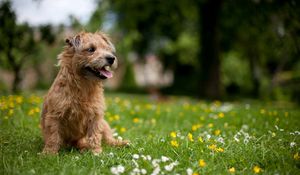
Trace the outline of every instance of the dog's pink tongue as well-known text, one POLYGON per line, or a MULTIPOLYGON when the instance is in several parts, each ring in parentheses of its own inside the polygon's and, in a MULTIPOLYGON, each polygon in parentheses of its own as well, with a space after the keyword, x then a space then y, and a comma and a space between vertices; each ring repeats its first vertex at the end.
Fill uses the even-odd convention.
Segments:
POLYGON ((101 74, 102 75, 106 77, 107 78, 109 78, 113 77, 113 74, 109 71, 103 68, 99 70, 101 74))

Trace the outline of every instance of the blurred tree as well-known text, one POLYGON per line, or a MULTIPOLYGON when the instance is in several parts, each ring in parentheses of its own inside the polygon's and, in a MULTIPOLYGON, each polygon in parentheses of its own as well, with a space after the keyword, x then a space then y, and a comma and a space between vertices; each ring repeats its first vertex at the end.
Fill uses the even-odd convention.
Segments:
MULTIPOLYGON (((222 38, 222 46, 225 52, 232 50, 236 50, 241 54, 239 58, 248 60, 249 69, 251 74, 252 86, 251 95, 254 97, 258 97, 262 95, 266 96, 270 96, 273 88, 278 85, 280 75, 287 70, 292 70, 293 68, 299 60, 299 44, 300 18, 298 14, 300 14, 300 7, 298 3, 292 0, 282 1, 253 1, 249 0, 244 2, 239 1, 228 3, 224 3, 224 7, 222 13, 222 22, 221 29, 223 33, 222 38)), ((294 79, 296 74, 291 74, 290 80, 294 79)))
POLYGON ((195 22, 197 19, 197 9, 194 5, 191 0, 167 1, 160 1, 156 0, 152 1, 143 0, 141 1, 111 1, 112 8, 117 15, 117 25, 124 37, 131 36, 131 47, 137 54, 139 59, 143 59, 147 53, 153 53, 158 54, 166 66, 172 68, 175 72, 175 78, 173 88, 168 91, 180 93, 188 93, 192 95, 197 92, 190 90, 197 85, 195 83, 198 76, 194 76, 198 65, 198 63, 195 58, 197 52, 198 40, 197 28, 195 22), (186 82, 186 77, 189 77, 189 83, 194 85, 181 87, 181 85, 186 82))
POLYGON ((199 93, 202 97, 213 98, 221 98, 221 82, 220 69, 221 65, 220 54, 220 16, 222 4, 222 0, 217 0, 213 1, 209 0, 206 0, 198 3, 198 12, 200 17, 199 28, 201 32, 200 37, 201 35, 200 45, 202 46, 201 51, 199 57, 201 65, 200 74, 199 73, 200 78, 199 83, 199 93))
POLYGON ((27 25, 29 24, 24 24, 20 25, 16 24, 16 16, 11 7, 10 1, 3 1, 0 7, 0 36, 1 40, 0 45, 0 62, 2 67, 13 70, 14 75, 14 79, 12 89, 13 92, 17 92, 20 90, 21 76, 21 70, 28 56, 33 52, 35 47, 34 34, 32 29, 27 25))
MULTIPOLYGON (((175 78, 174 87, 181 92, 199 94, 204 97, 211 98, 217 98, 223 95, 223 86, 232 93, 241 88, 245 90, 253 97, 259 97, 264 94, 270 95, 271 91, 283 83, 282 74, 291 70, 296 70, 299 62, 299 42, 300 16, 299 3, 294 0, 280 1, 254 0, 238 1, 234 0, 224 1, 220 0, 212 1, 207 0, 149 1, 145 0, 135 1, 121 1, 113 0, 110 5, 117 16, 117 26, 124 37, 130 36, 130 47, 137 52, 139 58, 143 58, 148 52, 159 53, 165 64, 172 67, 175 72, 175 78), (226 75, 221 76, 221 70, 226 75)), ((297 70, 289 74, 289 82, 297 82, 297 70)))
POLYGON ((97 3, 97 7, 95 11, 93 13, 91 17, 88 22, 87 26, 88 31, 93 31, 102 30, 103 26, 104 19, 107 13, 108 15, 109 11, 109 2, 107 1, 98 1, 97 3))
POLYGON ((52 24, 45 24, 47 25, 42 25, 39 27, 39 31, 41 36, 41 40, 43 40, 47 42, 48 44, 52 45, 55 41, 55 32, 54 34, 53 29, 51 25, 52 24))

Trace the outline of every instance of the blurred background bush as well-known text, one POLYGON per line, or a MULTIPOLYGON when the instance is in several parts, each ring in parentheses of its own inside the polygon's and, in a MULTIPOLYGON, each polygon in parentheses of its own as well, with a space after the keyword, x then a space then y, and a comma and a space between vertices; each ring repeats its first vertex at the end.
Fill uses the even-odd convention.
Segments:
POLYGON ((300 101, 300 11, 299 1, 293 0, 217 0, 213 1, 205 0, 175 0, 171 1, 149 0, 131 0, 121 1, 115 0, 107 1, 103 0, 75 1, 63 0, 59 1, 39 0, 5 0, 0 2, 0 94, 17 93, 24 91, 46 90, 51 85, 58 70, 56 57, 62 49, 65 37, 83 30, 92 32, 100 30, 109 34, 116 46, 120 64, 113 79, 105 82, 107 89, 116 91, 142 93, 150 93, 157 97, 163 94, 188 95, 208 99, 257 98, 272 100, 287 100, 300 101), (43 13, 38 13, 34 11, 25 11, 30 7, 34 9, 44 9, 45 13, 52 10, 53 18, 58 18, 62 9, 77 11, 81 8, 74 5, 79 2, 88 3, 92 6, 87 8, 88 14, 82 17, 69 13, 65 20, 56 23, 47 21, 43 13), (39 17, 40 22, 32 22, 29 15, 39 17))

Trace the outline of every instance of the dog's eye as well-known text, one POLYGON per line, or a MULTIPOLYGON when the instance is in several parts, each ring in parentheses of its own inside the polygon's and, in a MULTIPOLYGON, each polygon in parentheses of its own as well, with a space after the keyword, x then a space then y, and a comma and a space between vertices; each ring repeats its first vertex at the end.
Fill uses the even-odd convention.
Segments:
POLYGON ((91 47, 86 50, 91 53, 95 52, 96 49, 93 47, 91 47))

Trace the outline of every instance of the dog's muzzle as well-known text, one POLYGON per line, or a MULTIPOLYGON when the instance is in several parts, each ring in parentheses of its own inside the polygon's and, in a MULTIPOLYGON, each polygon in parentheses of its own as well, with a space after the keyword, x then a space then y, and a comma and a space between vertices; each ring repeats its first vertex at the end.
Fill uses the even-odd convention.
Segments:
POLYGON ((112 68, 116 68, 117 63, 116 61, 116 57, 112 55, 107 55, 103 58, 105 59, 105 63, 104 65, 100 67, 96 66, 88 66, 84 69, 93 75, 101 79, 113 78, 112 68))

